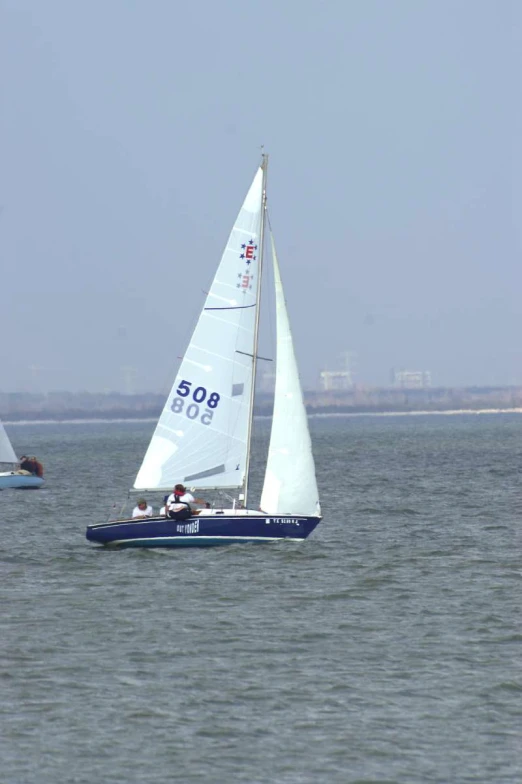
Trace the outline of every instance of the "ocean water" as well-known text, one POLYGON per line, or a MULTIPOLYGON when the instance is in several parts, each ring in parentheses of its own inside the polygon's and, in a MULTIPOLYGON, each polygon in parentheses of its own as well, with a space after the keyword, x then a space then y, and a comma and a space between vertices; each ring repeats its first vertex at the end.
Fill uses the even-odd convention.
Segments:
MULTIPOLYGON (((482 782, 519 784, 522 779, 522 630, 521 625, 522 415, 339 418, 312 418, 311 422, 324 519, 307 542, 203 549, 110 551, 88 544, 84 537, 87 521, 106 519, 131 485, 152 431, 153 422, 8 426, 17 453, 36 453, 45 464, 47 484, 42 490, 0 492, 1 568, 1 685, 0 782, 7 784, 164 784, 168 782, 226 784, 398 784, 482 782)), ((269 422, 257 420, 253 492, 259 492, 269 422)))

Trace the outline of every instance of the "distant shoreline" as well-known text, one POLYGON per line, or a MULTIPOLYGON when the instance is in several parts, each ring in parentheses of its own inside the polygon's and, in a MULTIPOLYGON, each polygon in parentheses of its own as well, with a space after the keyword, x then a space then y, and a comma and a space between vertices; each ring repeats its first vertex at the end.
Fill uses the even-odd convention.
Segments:
MULTIPOLYGON (((506 409, 492 408, 490 409, 463 409, 441 410, 383 411, 351 412, 308 412, 308 418, 328 418, 395 417, 442 416, 471 415, 476 416, 498 414, 522 414, 522 408, 510 408, 506 409)), ((51 425, 58 424, 104 424, 157 422, 157 417, 119 417, 115 418, 85 417, 84 418, 58 419, 30 419, 26 418, 18 420, 2 420, 3 424, 9 426, 51 425)), ((271 414, 255 414, 255 419, 271 419, 271 414)))
MULTIPOLYGON (((378 416, 453 415, 457 413, 519 413, 522 409, 522 386, 449 388, 445 387, 410 389, 390 387, 353 387, 347 390, 306 390, 302 393, 309 417, 362 416, 378 416)), ((0 419, 13 424, 17 422, 66 422, 157 421, 165 406, 165 396, 157 393, 127 394, 115 393, 74 393, 56 391, 42 394, 0 392, 0 419)), ((259 390, 254 404, 254 416, 271 417, 273 408, 273 393, 259 390)))

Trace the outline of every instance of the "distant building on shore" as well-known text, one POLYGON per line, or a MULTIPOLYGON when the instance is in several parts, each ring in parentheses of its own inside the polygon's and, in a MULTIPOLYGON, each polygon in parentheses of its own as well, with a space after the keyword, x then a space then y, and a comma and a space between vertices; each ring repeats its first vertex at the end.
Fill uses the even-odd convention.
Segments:
POLYGON ((356 353, 347 351, 341 355, 341 363, 344 369, 336 370, 324 370, 320 372, 320 389, 325 392, 349 390, 353 387, 352 367, 353 359, 356 353))
POLYGON ((402 389, 424 389, 431 388, 431 371, 406 370, 392 370, 392 381, 394 387, 402 389))
POLYGON ((325 370, 320 372, 320 387, 322 391, 338 391, 351 389, 353 385, 352 377, 350 371, 327 371, 325 370))

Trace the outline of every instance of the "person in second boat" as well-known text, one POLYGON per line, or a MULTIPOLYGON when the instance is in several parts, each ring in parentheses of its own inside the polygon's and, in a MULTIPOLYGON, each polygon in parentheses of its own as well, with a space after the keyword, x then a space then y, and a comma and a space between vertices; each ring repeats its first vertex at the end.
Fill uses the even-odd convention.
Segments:
POLYGON ((146 500, 143 498, 138 499, 136 507, 133 509, 132 516, 134 518, 138 518, 153 517, 153 510, 152 506, 148 505, 146 500))
POLYGON ((208 506, 207 502, 204 499, 196 498, 189 492, 188 492, 183 484, 176 484, 172 494, 167 498, 165 507, 166 509, 166 515, 172 519, 179 520, 187 519, 193 514, 198 514, 200 510, 193 510, 191 504, 198 504, 208 506))
POLYGON ((41 462, 37 460, 35 456, 29 457, 24 455, 19 458, 20 470, 25 471, 33 475, 43 478, 43 466, 41 462))
POLYGON ((30 460, 28 456, 23 455, 19 459, 19 466, 20 470, 25 472, 32 473, 34 466, 30 460))

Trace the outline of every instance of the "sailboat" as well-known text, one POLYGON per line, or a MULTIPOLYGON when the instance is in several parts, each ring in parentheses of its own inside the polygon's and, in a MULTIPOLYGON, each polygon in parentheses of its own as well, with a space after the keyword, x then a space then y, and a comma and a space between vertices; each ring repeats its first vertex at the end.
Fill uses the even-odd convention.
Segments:
POLYGON ((38 488, 42 485, 44 480, 40 477, 19 469, 19 461, 13 448, 9 438, 1 421, 0 422, 0 465, 4 464, 12 466, 11 470, 0 472, 0 490, 9 488, 30 489, 38 488))
POLYGON ((276 311, 276 363, 274 405, 267 461, 259 508, 249 508, 249 480, 258 344, 263 253, 267 219, 266 200, 267 155, 264 155, 235 222, 189 344, 129 496, 170 493, 177 482, 206 497, 213 493, 218 498, 182 522, 158 515, 146 518, 122 518, 88 525, 86 535, 88 541, 120 547, 160 547, 220 545, 246 542, 259 543, 287 539, 298 541, 306 539, 322 519, 310 436, 274 241, 271 235, 276 311))

